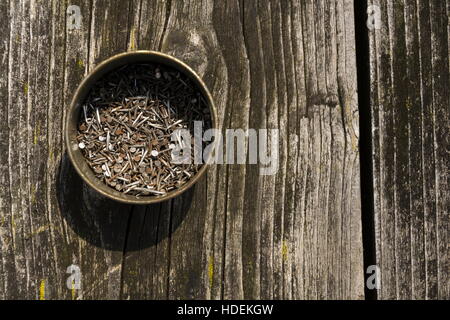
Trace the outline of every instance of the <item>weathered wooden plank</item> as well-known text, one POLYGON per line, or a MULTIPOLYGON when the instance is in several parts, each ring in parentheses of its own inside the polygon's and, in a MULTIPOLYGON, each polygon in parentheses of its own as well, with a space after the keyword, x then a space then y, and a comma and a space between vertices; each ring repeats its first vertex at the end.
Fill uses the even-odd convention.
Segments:
POLYGON ((24 223, 30 225, 30 234, 25 236, 25 241, 32 249, 31 265, 28 272, 39 279, 40 297, 44 298, 55 291, 46 284, 56 282, 56 272, 57 265, 55 255, 55 246, 52 238, 47 229, 51 221, 48 217, 47 186, 47 170, 48 148, 47 136, 48 126, 48 109, 45 107, 49 99, 49 70, 51 48, 50 44, 51 38, 50 26, 52 6, 50 2, 40 5, 36 2, 30 2, 30 37, 29 44, 31 49, 27 58, 29 65, 28 78, 25 89, 27 97, 27 108, 28 136, 26 140, 28 157, 26 183, 25 181, 26 190, 29 195, 28 200, 29 209, 27 213, 28 221, 24 223))
MULTIPOLYGON (((0 279, 0 299, 6 299, 9 297, 13 297, 17 294, 14 289, 15 273, 13 249, 11 245, 12 241, 11 214, 11 200, 9 176, 9 160, 9 127, 4 125, 0 127, 0 171, 2 174, 0 176, 0 245, 1 270, 0 279)), ((1 105, 0 120, 3 124, 8 122, 9 80, 10 30, 11 15, 9 2, 3 1, 0 5, 0 14, 3 18, 0 22, 0 33, 5 36, 0 43, 0 51, 1 55, 0 68, 0 72, 3 76, 0 77, 0 99, 1 105)))
POLYGON ((241 3, 213 4, 206 6, 206 12, 199 9, 197 2, 171 3, 167 29, 162 49, 190 63, 205 79, 212 91, 219 108, 220 118, 225 128, 282 128, 290 113, 291 129, 281 129, 280 168, 276 176, 267 177, 259 176, 258 167, 233 167, 219 166, 208 173, 207 195, 201 183, 195 192, 193 203, 182 224, 170 237, 170 253, 169 297, 284 298, 362 297, 362 272, 359 199, 358 120, 357 115, 353 25, 345 21, 353 21, 353 10, 351 2, 338 2, 318 10, 312 2, 305 5, 250 2, 241 3), (295 211, 284 210, 286 168, 289 157, 291 168, 300 166, 300 176, 292 178, 305 195, 292 196, 291 204, 295 211), (314 18, 325 12, 327 30, 335 33, 328 38, 322 37, 317 48, 328 46, 328 56, 311 47, 305 55, 303 44, 315 44, 314 18), (282 23, 286 26, 294 22, 295 53, 291 55, 284 52, 287 43, 279 43, 281 33, 289 32, 281 27, 282 23), (288 150, 288 140, 295 158, 297 147, 297 132, 304 140, 302 157, 294 162, 288 150), (328 78, 315 69, 315 59, 328 58, 322 64, 324 68, 330 64, 337 67, 328 69, 328 78), (294 79, 286 79, 284 59, 297 71, 289 73, 294 79), (290 228, 283 233, 285 220, 296 219, 290 228), (305 90, 306 85, 297 79, 311 78, 309 91, 305 90), (285 269, 295 268, 297 273, 287 276, 283 271, 283 264, 285 269), (214 211, 202 211, 212 202, 215 206, 214 211), (286 106, 287 93, 296 102, 286 106), (311 61, 306 64, 309 72, 305 75, 304 55, 311 61), (323 87, 316 88, 316 79, 321 79, 323 87), (291 283, 299 283, 299 288, 294 292, 291 283), (227 82, 235 78, 241 80, 231 85, 227 82), (310 37, 303 42, 301 36, 305 33, 310 37), (291 23, 290 11, 297 19, 291 23), (201 198, 210 200, 200 206, 201 198), (298 86, 285 89, 286 84, 298 86), (203 235, 191 234, 194 230, 203 235), (302 27, 302 16, 306 22, 302 27), (304 247, 305 240, 310 246, 304 247), (319 170, 319 162, 324 168, 319 170))
MULTIPOLYGON (((74 264, 79 266, 83 275, 82 291, 77 293, 79 298, 116 299, 120 297, 123 257, 123 253, 126 242, 127 225, 132 208, 128 205, 118 204, 112 202, 99 195, 80 180, 69 163, 67 158, 63 158, 61 165, 60 177, 61 181, 60 204, 62 213, 68 225, 69 243, 73 248, 74 264)), ((76 87, 85 75, 98 63, 110 56, 120 52, 126 51, 128 44, 128 15, 131 1, 112 2, 99 0, 93 1, 72 2, 71 5, 78 5, 83 18, 81 28, 77 29, 67 30, 66 51, 66 63, 65 106, 69 104, 76 87)))
POLYGON ((448 235, 449 221, 448 168, 449 164, 448 151, 449 70, 448 37, 448 3, 444 1, 426 1, 369 1, 369 4, 379 6, 381 14, 381 29, 370 31, 371 95, 374 187, 375 193, 376 252, 377 262, 381 270, 381 288, 378 293, 380 299, 449 299, 448 262, 448 235))
POLYGON ((29 32, 29 3, 17 3, 10 3, 10 25, 8 78, 7 107, 7 121, 9 129, 7 166, 2 175, 9 175, 9 209, 5 216, 6 223, 3 227, 9 234, 4 252, 10 253, 6 261, 6 268, 12 268, 12 277, 7 275, 10 291, 6 292, 7 297, 30 297, 35 296, 36 282, 27 281, 26 277, 32 263, 33 254, 30 247, 24 243, 25 234, 31 234, 31 226, 29 222, 28 201, 28 186, 26 185, 28 148, 27 139, 29 128, 27 121, 27 92, 28 74, 29 32))
MULTIPOLYGON (((122 254, 126 229, 126 224, 119 220, 128 219, 129 208, 114 204, 106 203, 84 185, 72 169, 63 153, 62 128, 63 114, 75 88, 89 69, 89 37, 91 9, 90 1, 74 1, 70 4, 80 6, 83 21, 80 29, 69 29, 68 4, 60 1, 47 2, 25 1, 19 3, 12 1, 1 6, 9 18, 2 28, 8 36, 4 53, 2 85, 6 121, 9 125, 2 128, 2 133, 8 136, 2 155, 7 165, 2 168, 2 221, 2 270, 6 270, 2 278, 2 294, 6 298, 28 298, 32 299, 92 297, 101 298, 119 297, 122 254), (66 289, 66 268, 73 263, 81 267, 85 287, 82 293, 66 289), (116 253, 107 250, 117 249, 117 242, 120 246, 120 251, 116 253), (125 214, 117 215, 125 210, 125 214)), ((128 33, 125 29, 121 48, 117 50, 125 51, 128 33)), ((100 52, 102 45, 93 45, 100 52)))
MULTIPOLYGON (((174 200, 145 207, 135 206, 130 217, 126 245, 124 252, 123 268, 120 295, 121 299, 168 299, 168 276, 170 261, 170 236, 172 225, 172 215, 174 211, 174 200)), ((129 50, 144 49, 159 51, 162 40, 162 35, 166 21, 166 11, 170 2, 162 1, 135 1, 133 5, 136 9, 130 12, 131 25, 128 46, 129 50)), ((186 198, 186 194, 180 198, 186 198)))
POLYGON ((114 2, 105 0, 41 1, 11 1, 0 8, 8 19, 0 21, 0 31, 9 38, 1 43, 2 53, 0 90, 4 111, 0 116, 9 125, 0 128, 1 172, 1 251, 0 298, 90 299, 241 298, 293 299, 363 298, 362 246, 361 239, 357 110, 353 4, 350 0, 322 1, 165 1, 131 0, 114 2), (218 108, 220 127, 225 128, 279 129, 279 166, 275 175, 262 176, 258 165, 214 165, 193 190, 172 201, 145 207, 117 204, 98 195, 84 184, 74 171, 64 152, 62 119, 76 86, 96 64, 115 53, 137 49, 161 50, 184 60, 196 70, 210 89, 218 108), (66 268, 72 264, 78 265, 82 274, 82 290, 68 290, 66 268), (80 27, 71 28, 74 11, 66 12, 69 5, 79 6, 82 19, 80 27))

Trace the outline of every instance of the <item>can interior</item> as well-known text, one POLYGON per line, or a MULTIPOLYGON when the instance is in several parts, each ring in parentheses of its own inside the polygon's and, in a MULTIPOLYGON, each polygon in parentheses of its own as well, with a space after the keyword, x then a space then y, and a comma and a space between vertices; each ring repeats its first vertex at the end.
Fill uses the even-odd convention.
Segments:
POLYGON ((84 79, 76 91, 66 118, 66 141, 69 157, 76 170, 84 180, 93 188, 105 196, 121 202, 139 204, 147 204, 164 201, 179 195, 192 186, 205 172, 207 164, 203 164, 195 176, 179 188, 164 195, 156 196, 143 196, 138 198, 132 195, 128 195, 118 191, 110 187, 101 181, 95 176, 78 147, 78 143, 76 138, 78 131, 77 127, 82 113, 82 106, 93 85, 106 74, 127 64, 142 63, 154 63, 168 66, 176 69, 191 78, 200 91, 208 105, 211 115, 213 128, 217 128, 217 121, 215 108, 210 94, 204 83, 195 73, 195 72, 182 62, 170 56, 158 52, 146 51, 135 51, 114 56, 101 63, 84 79))

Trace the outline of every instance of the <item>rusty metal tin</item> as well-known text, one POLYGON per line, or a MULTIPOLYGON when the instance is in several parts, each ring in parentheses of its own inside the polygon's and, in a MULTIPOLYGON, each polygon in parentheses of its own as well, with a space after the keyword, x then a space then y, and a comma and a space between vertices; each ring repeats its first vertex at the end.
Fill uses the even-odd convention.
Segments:
POLYGON ((86 76, 78 87, 73 97, 69 108, 65 117, 65 136, 67 152, 72 163, 77 172, 87 184, 98 192, 107 197, 114 200, 130 204, 149 204, 164 201, 180 195, 191 187, 203 176, 207 169, 208 161, 203 165, 194 177, 178 189, 169 192, 164 195, 158 196, 148 196, 138 198, 132 195, 127 195, 121 192, 115 190, 96 178, 84 157, 79 149, 76 138, 77 132, 77 126, 83 103, 89 92, 93 84, 107 73, 123 65, 127 64, 147 62, 150 63, 158 63, 172 67, 189 76, 196 84, 208 103, 212 118, 212 128, 218 128, 216 109, 211 94, 202 79, 186 64, 172 56, 160 52, 152 51, 140 50, 136 51, 123 53, 113 56, 100 63, 97 67, 86 76))

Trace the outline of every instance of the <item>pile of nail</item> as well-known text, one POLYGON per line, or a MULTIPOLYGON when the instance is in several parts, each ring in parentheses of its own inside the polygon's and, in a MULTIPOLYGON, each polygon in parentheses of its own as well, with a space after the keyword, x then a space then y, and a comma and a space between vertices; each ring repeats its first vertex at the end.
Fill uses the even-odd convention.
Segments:
POLYGON ((161 196, 183 185, 197 173, 201 165, 191 162, 183 164, 173 162, 173 151, 182 147, 183 142, 179 137, 173 141, 173 134, 178 129, 186 129, 193 133, 193 121, 202 121, 204 131, 211 127, 211 116, 204 98, 188 77, 171 68, 153 64, 133 64, 125 66, 106 75, 93 86, 82 108, 77 135, 78 146, 96 177, 118 191, 138 197, 145 196, 161 196))

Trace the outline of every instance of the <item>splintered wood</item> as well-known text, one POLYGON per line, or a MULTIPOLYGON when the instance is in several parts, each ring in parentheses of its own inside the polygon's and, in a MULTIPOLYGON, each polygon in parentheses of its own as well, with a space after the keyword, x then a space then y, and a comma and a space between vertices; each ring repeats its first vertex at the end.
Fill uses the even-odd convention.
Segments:
POLYGON ((181 163, 173 161, 174 154, 182 155, 182 148, 188 143, 193 150, 193 140, 185 142, 176 130, 183 129, 193 133, 193 121, 203 121, 203 128, 208 129, 211 125, 211 117, 206 102, 189 78, 175 70, 161 66, 146 64, 135 64, 125 66, 105 76, 96 83, 87 98, 82 110, 77 134, 78 146, 96 177, 111 187, 123 193, 138 196, 148 196, 163 195, 182 186, 197 173, 201 165, 193 162, 181 163))

